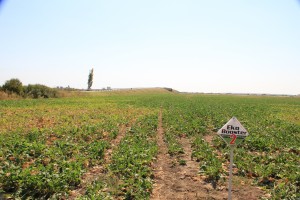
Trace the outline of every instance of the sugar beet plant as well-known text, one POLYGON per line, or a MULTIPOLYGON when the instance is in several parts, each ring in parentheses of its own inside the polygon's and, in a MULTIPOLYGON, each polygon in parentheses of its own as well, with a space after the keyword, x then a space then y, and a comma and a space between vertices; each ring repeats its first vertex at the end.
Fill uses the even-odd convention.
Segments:
POLYGON ((297 198, 300 196, 300 164, 299 160, 300 146, 300 125, 299 121, 300 111, 300 98, 253 97, 225 96, 193 95, 174 95, 165 102, 164 106, 166 115, 164 114, 166 130, 171 129, 175 136, 186 135, 193 138, 193 155, 200 163, 200 172, 204 173, 211 179, 217 180, 224 172, 220 164, 229 162, 228 150, 225 144, 220 138, 216 137, 211 145, 202 139, 204 135, 208 134, 212 136, 216 135, 216 131, 226 123, 232 116, 236 116, 247 129, 250 134, 242 144, 238 146, 235 155, 235 163, 240 176, 251 178, 253 182, 269 191, 274 199, 297 198), (222 157, 215 155, 215 151, 221 153, 222 157))
POLYGON ((15 197, 26 197, 30 198, 47 197, 59 198, 60 195, 67 195, 67 190, 76 189, 80 183, 82 174, 94 165, 102 165, 104 152, 109 148, 111 139, 117 136, 119 127, 123 124, 133 124, 135 120, 139 119, 123 139, 119 146, 113 154, 111 162, 106 168, 107 174, 98 181, 92 183, 87 189, 87 193, 82 198, 107 198, 148 199, 151 192, 151 171, 149 166, 156 153, 156 144, 153 138, 156 128, 158 111, 162 105, 163 111, 163 125, 165 132, 165 139, 171 155, 175 156, 184 153, 180 143, 180 137, 186 137, 190 138, 193 150, 193 158, 199 161, 199 170, 212 180, 216 180, 226 172, 220 167, 220 163, 229 163, 228 150, 222 140, 216 137, 209 145, 203 138, 206 134, 212 136, 233 116, 237 117, 250 134, 243 143, 237 147, 235 154, 236 175, 251 179, 253 183, 263 188, 272 195, 269 199, 295 199, 300 198, 300 165, 299 161, 300 151, 300 99, 295 97, 238 96, 222 95, 202 95, 180 94, 161 92, 132 92, 125 93, 94 93, 87 97, 60 99, 8 101, 0 101, 0 189, 2 193, 9 193, 15 197))
POLYGON ((157 153, 156 133, 157 129, 157 114, 138 119, 136 123, 128 131, 118 147, 113 153, 110 164, 107 167, 107 172, 98 179, 89 185, 85 195, 80 198, 83 199, 149 199, 152 188, 152 173, 151 164, 157 153))
POLYGON ((164 109, 164 127, 166 134, 165 139, 168 145, 169 153, 175 155, 181 152, 182 149, 178 139, 182 136, 186 136, 190 137, 193 144, 193 155, 200 162, 199 170, 210 178, 216 180, 221 176, 226 174, 220 166, 220 162, 225 163, 229 162, 228 150, 224 142, 219 138, 215 136, 218 129, 222 127, 232 116, 236 116, 246 128, 250 134, 243 143, 238 146, 235 155, 235 162, 239 176, 247 177, 253 180, 253 183, 265 188, 271 195, 271 199, 300 198, 300 165, 299 161, 300 145, 300 123, 299 119, 300 113, 300 98, 276 97, 234 96, 226 95, 191 95, 171 94, 169 95, 160 95, 160 98, 151 98, 152 102, 147 102, 143 104, 150 107, 154 104, 162 105, 164 109), (215 137, 210 145, 201 138, 208 134, 215 137), (216 156, 216 152, 222 156, 216 156))
POLYGON ((110 141, 118 135, 120 126, 128 124, 136 118, 145 114, 148 110, 138 108, 134 109, 124 106, 120 107, 112 102, 105 103, 103 99, 98 97, 83 98, 38 100, 6 101, 0 102, 1 108, 1 118, 2 122, 0 126, 1 133, 0 142, 0 192, 8 197, 28 199, 37 198, 60 198, 67 197, 70 190, 76 189, 81 183, 81 176, 92 167, 103 163, 103 157, 106 149, 110 148, 110 141))

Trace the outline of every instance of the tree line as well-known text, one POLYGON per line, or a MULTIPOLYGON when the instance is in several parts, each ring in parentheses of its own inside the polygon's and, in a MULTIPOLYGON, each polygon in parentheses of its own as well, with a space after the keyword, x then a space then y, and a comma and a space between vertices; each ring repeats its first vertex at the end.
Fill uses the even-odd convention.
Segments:
POLYGON ((41 84, 35 84, 23 85, 21 81, 20 80, 16 78, 11 78, 13 79, 8 80, 0 87, 0 91, 2 91, 8 94, 9 95, 17 95, 21 97, 28 98, 53 98, 58 97, 58 92, 57 90, 41 84))
MULTIPOLYGON (((14 96, 16 95, 25 98, 54 98, 59 97, 58 89, 51 88, 47 86, 40 84, 35 84, 23 85, 21 81, 20 80, 16 78, 11 78, 13 79, 8 80, 3 84, 5 85, 0 86, 0 92, 3 92, 9 96, 14 96)), ((92 68, 89 73, 88 78, 88 86, 87 90, 91 90, 92 85, 93 83, 94 69, 92 68)), ((1 93, 0 93, 0 97, 1 97, 1 93)))

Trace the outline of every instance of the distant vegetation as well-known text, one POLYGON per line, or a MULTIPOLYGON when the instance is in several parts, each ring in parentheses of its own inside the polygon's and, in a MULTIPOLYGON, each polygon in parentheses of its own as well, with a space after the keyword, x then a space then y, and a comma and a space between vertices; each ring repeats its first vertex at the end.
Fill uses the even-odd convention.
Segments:
POLYGON ((19 98, 55 98, 59 96, 58 90, 56 89, 51 88, 41 84, 30 84, 26 86, 23 86, 22 82, 18 79, 16 77, 5 82, 5 84, 1 87, 0 88, 0 99, 19 98))

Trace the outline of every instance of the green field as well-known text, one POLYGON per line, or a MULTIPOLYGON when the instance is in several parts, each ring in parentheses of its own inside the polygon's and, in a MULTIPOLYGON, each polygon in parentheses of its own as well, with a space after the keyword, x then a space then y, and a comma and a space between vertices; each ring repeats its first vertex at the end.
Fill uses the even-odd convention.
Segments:
POLYGON ((123 199, 149 199, 153 186, 153 180, 151 164, 155 159, 158 149, 156 135, 158 114, 161 108, 163 115, 163 126, 169 154, 173 156, 181 154, 183 150, 178 139, 183 135, 187 136, 191 141, 193 149, 193 156, 199 163, 199 173, 205 175, 208 181, 213 180, 221 183, 228 173, 221 165, 229 162, 228 149, 224 141, 217 136, 216 132, 233 116, 237 117, 250 134, 236 149, 235 154, 236 176, 244 177, 251 180, 253 184, 261 187, 271 194, 270 199, 300 198, 300 98, 292 97, 246 96, 218 95, 181 94, 158 89, 156 90, 137 90, 127 91, 90 93, 86 96, 54 99, 44 99, 4 100, 0 102, 0 192, 5 196, 25 199, 36 198, 68 198, 72 191, 81 185, 83 174, 96 166, 103 166, 103 172, 100 178, 93 181, 86 186, 86 191, 78 198, 83 199, 123 199), (117 147, 113 147, 112 142, 121 132, 122 127, 126 127, 124 136, 117 147), (109 150, 113 150, 109 162, 104 161, 105 153, 109 150), (202 138, 208 135, 214 136, 211 144, 202 138))

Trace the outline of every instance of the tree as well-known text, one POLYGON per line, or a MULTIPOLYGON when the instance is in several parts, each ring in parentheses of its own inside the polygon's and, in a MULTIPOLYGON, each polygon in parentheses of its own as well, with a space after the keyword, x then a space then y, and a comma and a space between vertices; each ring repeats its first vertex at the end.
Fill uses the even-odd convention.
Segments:
POLYGON ((91 89, 93 82, 93 67, 90 71, 88 78, 88 90, 92 90, 91 89))
POLYGON ((21 94, 23 90, 22 82, 18 79, 14 78, 12 79, 11 79, 5 82, 6 83, 2 86, 2 90, 3 90, 8 93, 12 94, 13 93, 17 93, 15 94, 21 95, 21 94))

